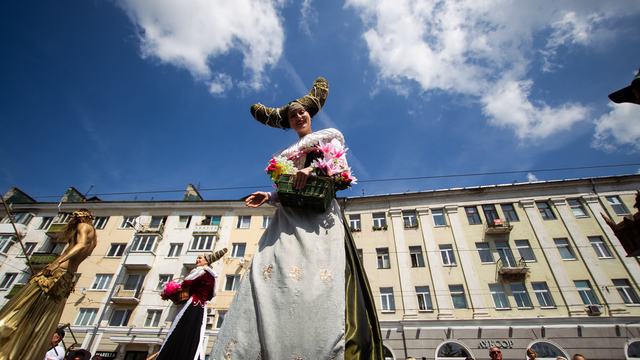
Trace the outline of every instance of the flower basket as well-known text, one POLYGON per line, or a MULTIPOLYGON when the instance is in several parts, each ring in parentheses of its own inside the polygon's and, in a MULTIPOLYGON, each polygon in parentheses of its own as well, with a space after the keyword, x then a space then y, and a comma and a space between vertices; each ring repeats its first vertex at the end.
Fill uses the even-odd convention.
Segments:
POLYGON ((164 300, 170 300, 176 305, 181 305, 189 299, 189 287, 182 287, 181 283, 177 280, 183 280, 182 278, 178 278, 173 280, 166 283, 160 297, 164 300))
POLYGON ((304 188, 298 190, 294 188, 294 175, 282 174, 277 181, 277 192, 281 205, 290 207, 303 208, 321 211, 325 211, 335 196, 335 192, 333 180, 329 177, 322 176, 312 177, 309 178, 304 188))

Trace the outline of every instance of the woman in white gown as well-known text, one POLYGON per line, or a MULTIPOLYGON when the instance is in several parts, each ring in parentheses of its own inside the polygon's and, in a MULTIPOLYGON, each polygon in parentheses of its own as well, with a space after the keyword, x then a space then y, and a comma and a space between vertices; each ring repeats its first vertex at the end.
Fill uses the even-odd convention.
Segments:
MULTIPOLYGON (((313 210, 280 206, 275 191, 271 193, 255 192, 246 199, 246 206, 257 207, 267 202, 278 206, 272 221, 260 240, 251 264, 240 285, 213 346, 210 358, 215 360, 230 359, 382 359, 382 348, 379 327, 374 304, 365 274, 359 261, 354 243, 335 198, 324 212, 313 210)), ((287 157, 317 144, 328 143, 339 149, 344 149, 344 138, 338 130, 330 129, 312 132, 311 119, 321 108, 328 92, 326 80, 318 78, 310 94, 280 109, 270 109, 260 105, 252 106, 252 113, 257 120, 269 126, 294 129, 299 137, 298 141, 275 155, 287 157)), ((312 171, 310 166, 314 153, 293 158, 297 171, 293 187, 300 189, 304 186, 312 171)))

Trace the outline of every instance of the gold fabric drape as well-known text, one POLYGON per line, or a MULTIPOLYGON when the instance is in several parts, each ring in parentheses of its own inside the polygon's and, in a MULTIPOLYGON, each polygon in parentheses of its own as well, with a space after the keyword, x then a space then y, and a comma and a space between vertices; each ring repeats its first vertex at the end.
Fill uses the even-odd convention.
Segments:
POLYGON ((0 360, 41 360, 51 345, 51 339, 56 330, 68 296, 74 287, 75 275, 63 269, 58 269, 50 276, 45 276, 40 273, 30 279, 29 283, 0 310, 0 360))
POLYGON ((356 246, 348 226, 349 223, 343 215, 343 222, 345 229, 346 271, 345 278, 346 282, 345 337, 345 360, 379 360, 383 359, 382 340, 374 301, 366 274, 358 256, 356 246))

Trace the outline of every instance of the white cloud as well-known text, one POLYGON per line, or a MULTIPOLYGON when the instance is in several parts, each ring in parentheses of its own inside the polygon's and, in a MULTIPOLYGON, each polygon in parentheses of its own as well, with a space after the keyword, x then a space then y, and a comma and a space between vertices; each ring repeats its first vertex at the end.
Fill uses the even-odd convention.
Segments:
POLYGON ((530 173, 528 173, 527 176, 527 181, 530 182, 535 182, 540 180, 534 175, 535 174, 530 173))
POLYGON ((303 0, 300 11, 302 19, 299 24, 300 29, 312 40, 314 39, 309 28, 310 23, 314 24, 318 23, 317 11, 312 7, 313 0, 303 0))
MULTIPOLYGON (((243 79, 234 79, 238 85, 258 89, 264 84, 263 73, 267 67, 275 65, 279 59, 283 50, 284 34, 279 12, 284 0, 237 0, 233 1, 217 0, 117 0, 117 4, 124 10, 134 24, 138 27, 143 57, 154 57, 163 62, 187 69, 195 78, 215 84, 219 83, 212 75, 215 69, 215 59, 228 54, 233 50, 241 52, 243 56, 243 67, 247 77, 243 79)), ((220 86, 210 86, 213 92, 221 90, 220 86)))
POLYGON ((218 73, 212 77, 213 79, 207 83, 209 85, 209 89, 212 94, 222 94, 224 93, 233 87, 232 78, 227 74, 222 73, 218 73))
POLYGON ((590 0, 549 0, 527 1, 493 0, 346 0, 346 6, 354 8, 365 24, 364 38, 368 46, 370 61, 379 68, 379 83, 408 89, 406 81, 416 81, 424 91, 443 90, 479 98, 491 123, 511 127, 520 138, 542 138, 567 129, 577 122, 586 120, 588 109, 580 104, 563 104, 553 107, 545 103, 532 101, 529 96, 532 83, 527 74, 537 52, 534 48, 534 36, 547 31, 551 34, 543 51, 546 63, 540 71, 552 69, 556 50, 561 46, 590 45, 597 34, 597 30, 605 21, 640 11, 640 2, 605 2, 590 0))
POLYGON ((620 149, 626 149, 632 151, 640 151, 640 105, 624 103, 622 104, 614 104, 612 103, 608 105, 612 110, 596 121, 596 131, 594 135, 594 139, 591 145, 593 148, 600 149, 607 151, 612 151, 620 149))

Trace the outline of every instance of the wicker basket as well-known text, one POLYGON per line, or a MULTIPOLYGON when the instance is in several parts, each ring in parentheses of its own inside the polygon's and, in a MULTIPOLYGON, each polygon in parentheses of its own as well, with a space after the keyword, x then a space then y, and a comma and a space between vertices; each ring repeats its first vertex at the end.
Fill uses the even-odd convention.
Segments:
POLYGON ((169 296, 169 298, 174 304, 175 305, 180 305, 187 301, 190 297, 189 292, 189 287, 185 287, 180 289, 175 293, 169 296))
POLYGON ((284 206, 310 209, 320 211, 325 211, 335 196, 335 191, 332 179, 324 176, 310 177, 303 189, 298 190, 294 188, 294 175, 282 174, 278 180, 277 185, 277 192, 280 203, 284 206))

